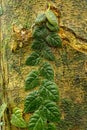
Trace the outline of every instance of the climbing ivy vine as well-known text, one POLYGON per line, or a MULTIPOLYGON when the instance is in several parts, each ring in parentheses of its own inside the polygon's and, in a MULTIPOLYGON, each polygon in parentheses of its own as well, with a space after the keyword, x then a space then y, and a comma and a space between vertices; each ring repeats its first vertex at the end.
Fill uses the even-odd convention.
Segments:
POLYGON ((60 121, 60 111, 58 107, 59 96, 59 92, 57 84, 55 83, 55 79, 54 77, 55 75, 53 67, 51 63, 54 61, 55 61, 55 57, 51 49, 52 47, 61 48, 62 46, 62 42, 60 37, 58 34, 59 29, 58 20, 57 18, 50 8, 50 7, 43 13, 38 15, 35 21, 35 23, 32 29, 32 37, 33 39, 31 47, 32 51, 32 52, 26 60, 26 65, 29 66, 36 66, 36 69, 31 71, 27 76, 25 80, 25 90, 27 91, 31 90, 30 91, 29 95, 25 98, 24 105, 24 113, 29 113, 32 115, 31 116, 27 125, 22 117, 20 110, 17 108, 15 109, 13 114, 12 116, 11 123, 16 126, 19 127, 23 128, 27 127, 28 129, 29 130, 56 130, 56 125, 54 125, 60 121))

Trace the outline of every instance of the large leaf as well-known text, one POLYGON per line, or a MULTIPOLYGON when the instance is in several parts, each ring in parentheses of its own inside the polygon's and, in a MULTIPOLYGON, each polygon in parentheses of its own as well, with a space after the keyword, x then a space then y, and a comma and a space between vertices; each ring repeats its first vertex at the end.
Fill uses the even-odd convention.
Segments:
POLYGON ((57 33, 50 33, 46 38, 47 43, 51 46, 54 47, 62 47, 62 43, 61 39, 58 35, 57 33))
POLYGON ((25 90, 29 90, 34 88, 38 86, 39 84, 39 79, 38 75, 39 75, 38 71, 32 70, 34 71, 31 71, 25 80, 25 90))
POLYGON ((42 13, 38 15, 35 21, 35 24, 40 24, 46 21, 46 15, 43 13, 42 13))
POLYGON ((47 79, 50 80, 54 80, 54 73, 53 69, 49 63, 47 62, 43 63, 43 64, 40 69, 40 72, 41 76, 42 76, 47 79))
POLYGON ((59 25, 58 24, 58 20, 56 16, 52 11, 48 9, 45 14, 46 14, 47 19, 49 22, 51 24, 55 26, 59 25))
POLYGON ((55 60, 55 56, 54 55, 49 47, 47 47, 43 50, 43 54, 44 58, 48 59, 50 61, 54 61, 55 60))
POLYGON ((53 82, 48 80, 44 80, 42 83, 42 85, 40 87, 39 91, 40 95, 44 98, 42 99, 47 99, 55 101, 58 101, 59 97, 59 94, 57 85, 53 82))
POLYGON ((49 123, 47 127, 47 130, 56 130, 56 128, 55 124, 51 123, 49 123))
POLYGON ((41 26, 36 26, 33 31, 32 34, 34 38, 44 38, 48 35, 48 31, 46 27, 44 26, 46 25, 39 25, 41 26))
POLYGON ((38 109, 42 102, 42 98, 39 96, 38 91, 33 91, 35 92, 32 92, 26 97, 24 105, 24 112, 26 113, 31 112, 31 113, 38 109))
POLYGON ((2 117, 7 106, 6 102, 5 104, 4 102, 0 107, 0 119, 2 117))
POLYGON ((44 127, 45 129, 46 121, 42 116, 39 110, 38 110, 31 116, 28 126, 28 130, 45 130, 44 127))
POLYGON ((46 45, 44 40, 39 38, 40 39, 37 39, 33 40, 31 47, 33 49, 39 51, 43 50, 45 46, 46 45))
POLYGON ((18 108, 14 108, 13 113, 11 119, 12 126, 13 125, 17 127, 24 128, 28 127, 27 126, 27 125, 25 121, 22 117, 22 111, 18 108))
POLYGON ((43 113, 43 117, 44 115, 46 119, 47 118, 48 121, 57 122, 61 121, 60 120, 60 113, 57 105, 55 105, 57 104, 49 100, 45 100, 45 102, 44 102, 42 107, 41 108, 41 112, 43 113))
POLYGON ((34 52, 27 58, 26 63, 26 65, 33 66, 38 65, 41 59, 40 56, 40 54, 36 52, 34 52))

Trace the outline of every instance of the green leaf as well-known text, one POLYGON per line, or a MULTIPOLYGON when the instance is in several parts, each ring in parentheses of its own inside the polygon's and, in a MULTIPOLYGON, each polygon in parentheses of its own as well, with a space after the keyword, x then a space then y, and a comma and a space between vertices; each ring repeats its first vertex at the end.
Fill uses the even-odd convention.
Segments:
POLYGON ((35 22, 35 24, 40 24, 46 21, 46 16, 43 12, 42 14, 39 14, 36 19, 35 22))
POLYGON ((55 101, 58 101, 59 97, 59 94, 57 85, 53 82, 48 80, 44 80, 42 83, 42 85, 40 87, 39 91, 40 95, 44 98, 42 99, 47 99, 55 101))
POLYGON ((44 58, 48 59, 50 61, 54 61, 55 60, 55 56, 54 55, 49 47, 47 47, 43 50, 43 54, 44 58))
POLYGON ((56 128, 55 124, 51 123, 49 123, 47 129, 48 130, 56 130, 56 128))
POLYGON ((38 110, 31 116, 28 126, 28 130, 45 130, 46 121, 42 116, 39 110, 38 110))
POLYGON ((58 26, 54 26, 48 22, 46 22, 46 25, 49 30, 55 32, 53 31, 58 32, 59 31, 59 27, 58 26))
POLYGON ((62 43, 61 39, 58 35, 57 33, 51 33, 47 36, 46 40, 49 45, 53 47, 60 47, 61 48, 62 47, 62 43))
POLYGON ((5 124, 2 122, 0 122, 0 126, 3 126, 5 124))
POLYGON ((31 113, 38 109, 42 102, 42 99, 38 93, 38 91, 33 91, 35 92, 32 92, 26 97, 24 105, 24 112, 27 113, 31 112, 31 113))
POLYGON ((45 100, 45 102, 44 102, 42 107, 40 109, 43 114, 44 117, 45 115, 45 119, 46 117, 48 121, 57 122, 61 121, 60 120, 60 113, 57 105, 55 105, 57 104, 49 100, 45 100))
POLYGON ((47 62, 43 63, 43 64, 40 69, 40 75, 49 80, 54 80, 54 72, 52 66, 47 62))
POLYGON ((14 107, 13 113, 11 119, 12 126, 13 125, 17 127, 24 128, 28 127, 27 126, 27 125, 25 121, 22 117, 22 113, 21 109, 20 109, 16 107, 15 109, 14 107))
POLYGON ((36 26, 33 31, 32 34, 34 39, 35 38, 44 38, 44 40, 47 35, 48 35, 48 31, 46 27, 44 26, 46 25, 39 25, 41 26, 36 26))
POLYGON ((6 102, 5 104, 4 102, 0 107, 0 119, 2 117, 7 106, 6 102))
POLYGON ((31 66, 33 66, 38 65, 41 59, 40 54, 36 52, 34 52, 27 58, 26 63, 26 65, 31 66))
POLYGON ((31 47, 33 49, 39 51, 43 50, 46 44, 44 40, 39 38, 40 39, 37 39, 33 40, 31 47))
POLYGON ((38 75, 39 77, 39 72, 34 70, 32 71, 31 71, 25 80, 25 90, 29 90, 34 88, 38 86, 39 84, 39 79, 38 75))
POLYGON ((48 21, 49 21, 49 23, 55 26, 59 25, 58 24, 58 20, 56 16, 52 11, 48 9, 46 12, 46 16, 48 21))

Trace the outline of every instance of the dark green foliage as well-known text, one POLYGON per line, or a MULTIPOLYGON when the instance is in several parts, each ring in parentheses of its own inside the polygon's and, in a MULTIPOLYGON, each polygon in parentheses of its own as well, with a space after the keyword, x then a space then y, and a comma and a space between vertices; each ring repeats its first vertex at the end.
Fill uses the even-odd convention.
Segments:
POLYGON ((50 100, 45 100, 45 102, 43 104, 41 108, 41 112, 45 118, 49 121, 54 122, 59 122, 60 120, 60 113, 58 107, 55 102, 53 102, 50 100))
POLYGON ((46 125, 46 118, 45 120, 38 109, 31 117, 28 124, 28 130, 46 130, 44 129, 46 125))
POLYGON ((44 98, 42 99, 47 99, 55 101, 58 101, 59 97, 58 87, 55 83, 48 80, 44 80, 41 85, 39 91, 40 95, 44 98))
POLYGON ((38 78, 39 72, 34 70, 32 71, 31 71, 25 80, 25 90, 29 90, 34 88, 38 86, 39 84, 39 76, 38 78))
POLYGON ((47 127, 47 130, 56 130, 56 128, 55 124, 51 123, 49 123, 47 127))
MULTIPOLYGON (((58 21, 55 15, 51 10, 47 10, 46 13, 39 15, 38 16, 35 21, 35 23, 32 29, 33 29, 32 36, 33 40, 32 42, 31 49, 35 51, 28 57, 26 61, 26 65, 31 66, 39 65, 39 67, 38 71, 36 70, 34 70, 30 72, 25 80, 25 90, 28 90, 37 89, 32 92, 25 98, 24 105, 24 113, 34 113, 30 118, 29 122, 28 123, 28 130, 56 130, 56 126, 52 123, 58 123, 60 120, 60 112, 57 104, 56 104, 59 100, 59 94, 58 87, 54 81, 54 72, 53 68, 49 62, 43 62, 43 59, 51 61, 55 61, 55 57, 53 53, 52 52, 51 47, 62 47, 61 39, 60 38, 57 33, 57 32, 59 29, 58 25, 58 21), (40 64, 41 62, 41 66, 40 64)), ((22 117, 22 115, 20 119, 20 112, 19 115, 19 122, 17 117, 17 121, 14 114, 14 119, 12 123, 16 126, 20 127, 20 129, 22 124, 23 126, 22 128, 26 126, 26 125, 22 117)))
POLYGON ((43 56, 44 58, 49 60, 50 61, 54 61, 55 59, 55 57, 51 50, 52 49, 48 47, 45 47, 44 51, 43 49, 43 56))
POLYGON ((44 26, 46 25, 39 25, 41 26, 36 26, 34 29, 32 35, 33 33, 33 38, 41 38, 45 39, 45 38, 48 34, 49 33, 46 27, 44 26))
POLYGON ((46 42, 42 39, 38 38, 40 39, 36 38, 38 39, 33 40, 31 47, 34 51, 35 50, 40 51, 44 49, 46 45, 46 42))
POLYGON ((54 80, 54 71, 51 65, 47 62, 43 63, 43 64, 40 68, 40 75, 49 80, 54 80))
POLYGON ((26 63, 26 65, 31 66, 33 66, 38 65, 41 59, 40 54, 36 52, 34 52, 27 58, 26 63))
POLYGON ((58 35, 57 33, 52 33, 54 32, 50 33, 47 37, 46 40, 49 45, 53 47, 57 47, 61 48, 62 47, 62 43, 61 39, 58 35))
POLYGON ((30 112, 31 113, 38 109, 42 102, 42 98, 39 96, 38 91, 33 91, 35 92, 32 92, 26 97, 24 105, 24 111, 25 113, 29 113, 30 112))

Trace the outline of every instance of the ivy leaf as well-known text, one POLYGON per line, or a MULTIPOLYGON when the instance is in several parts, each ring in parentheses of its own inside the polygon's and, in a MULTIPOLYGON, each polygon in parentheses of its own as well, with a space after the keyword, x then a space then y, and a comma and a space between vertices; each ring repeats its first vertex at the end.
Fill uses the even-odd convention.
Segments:
POLYGON ((39 25, 41 26, 36 26, 33 31, 32 34, 34 39, 35 38, 44 38, 48 35, 48 31, 46 27, 44 26, 46 25, 39 25))
POLYGON ((33 49, 39 51, 43 50, 45 46, 46 45, 44 40, 39 38, 40 39, 37 39, 33 40, 31 47, 33 49))
POLYGON ((55 102, 53 102, 49 100, 45 100, 45 102, 44 102, 42 107, 40 109, 43 115, 44 117, 45 115, 45 118, 49 121, 55 122, 59 122, 60 120, 60 113, 58 107, 55 102))
POLYGON ((61 39, 58 35, 57 33, 50 33, 46 38, 47 43, 51 46, 54 47, 60 47, 61 48, 62 47, 62 43, 61 39))
POLYGON ((27 113, 31 112, 31 113, 38 109, 41 104, 42 100, 43 99, 39 96, 38 91, 33 91, 35 92, 32 92, 26 97, 24 105, 24 112, 27 113))
POLYGON ((51 123, 49 123, 47 129, 48 130, 56 130, 56 128, 55 124, 51 123))
POLYGON ((58 21, 56 16, 52 11, 48 9, 45 14, 46 14, 47 19, 49 22, 51 24, 55 26, 59 25, 58 24, 58 21))
POLYGON ((17 127, 24 128, 28 127, 27 126, 27 125, 25 121, 22 117, 22 111, 18 108, 16 108, 18 107, 14 108, 13 113, 11 119, 12 126, 13 125, 17 127))
POLYGON ((0 119, 2 117, 7 106, 6 102, 5 104, 4 102, 0 107, 0 119))
POLYGON ((50 61, 54 61, 55 60, 55 56, 54 55, 49 47, 47 47, 43 50, 43 54, 44 58, 48 59, 50 61))
POLYGON ((49 63, 47 62, 43 63, 43 64, 40 69, 40 75, 49 80, 54 80, 54 73, 53 69, 49 63))
POLYGON ((40 54, 36 52, 34 52, 27 58, 26 63, 26 65, 31 66, 33 66, 38 65, 41 59, 40 56, 40 54))
POLYGON ((44 80, 42 83, 42 85, 40 87, 39 91, 40 95, 44 98, 42 99, 47 99, 55 101, 58 101, 59 97, 59 94, 57 85, 53 82, 48 80, 44 80))
POLYGON ((46 121, 42 116, 39 110, 37 110, 31 117, 29 122, 28 125, 28 130, 45 130, 46 121))
POLYGON ((39 77, 39 72, 34 70, 32 71, 31 71, 25 80, 25 90, 29 90, 34 88, 38 86, 39 84, 39 79, 38 75, 39 77))
POLYGON ((43 12, 42 14, 39 14, 36 19, 35 22, 35 24, 40 24, 46 21, 46 16, 43 12))

